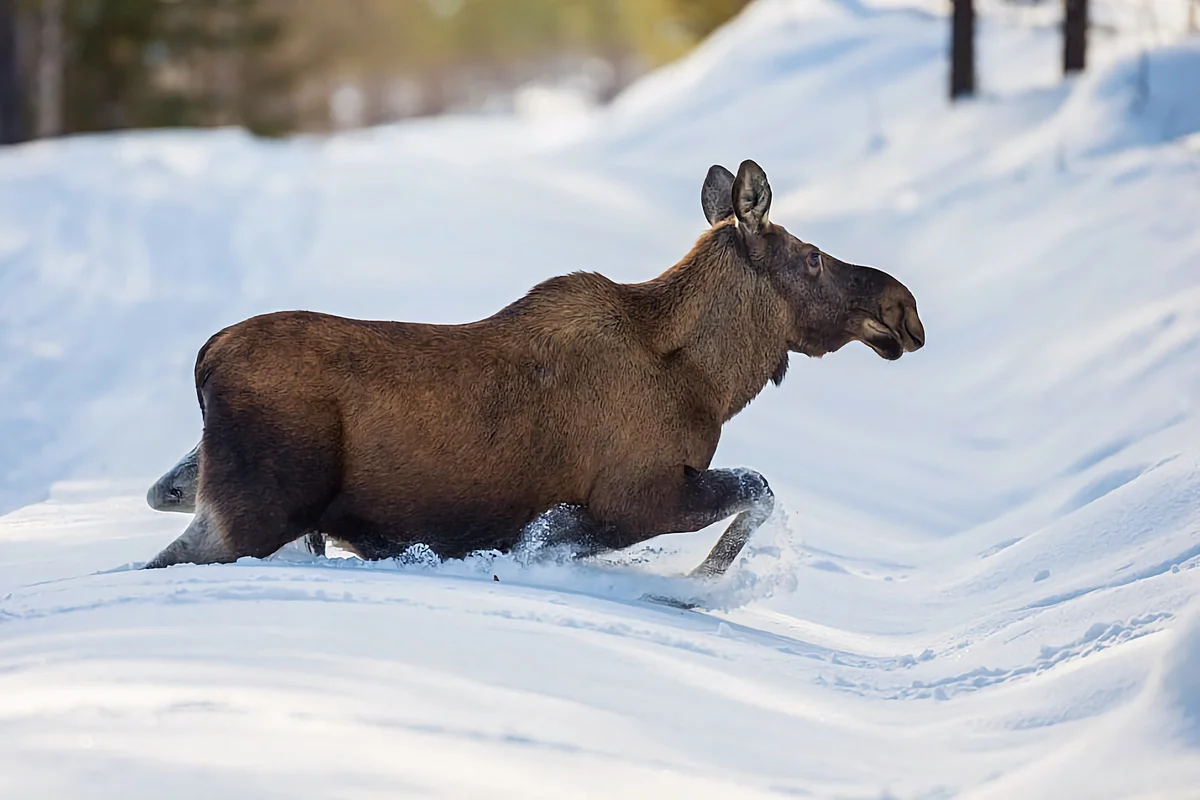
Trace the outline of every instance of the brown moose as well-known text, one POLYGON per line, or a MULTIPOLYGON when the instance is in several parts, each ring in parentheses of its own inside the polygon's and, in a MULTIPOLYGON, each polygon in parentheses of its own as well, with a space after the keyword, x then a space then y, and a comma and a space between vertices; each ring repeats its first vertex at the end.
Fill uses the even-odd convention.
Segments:
POLYGON ((885 272, 838 261, 768 220, 772 192, 762 168, 746 160, 735 177, 721 166, 711 167, 702 188, 702 208, 711 225, 684 259, 652 281, 622 285, 590 272, 551 278, 489 318, 459 326, 355 320, 308 312, 281 312, 254 317, 218 332, 200 349, 194 374, 204 422, 201 443, 147 495, 154 507, 196 511, 186 531, 146 565, 151 567, 265 557, 307 532, 321 531, 366 559, 391 557, 421 542, 446 559, 483 549, 510 551, 529 530, 584 554, 623 548, 668 532, 691 532, 737 514, 695 574, 714 575, 725 571, 774 506, 767 480, 749 469, 709 469, 723 426, 767 385, 783 381, 791 351, 818 357, 858 339, 889 361, 923 346, 924 332, 910 290, 885 272))

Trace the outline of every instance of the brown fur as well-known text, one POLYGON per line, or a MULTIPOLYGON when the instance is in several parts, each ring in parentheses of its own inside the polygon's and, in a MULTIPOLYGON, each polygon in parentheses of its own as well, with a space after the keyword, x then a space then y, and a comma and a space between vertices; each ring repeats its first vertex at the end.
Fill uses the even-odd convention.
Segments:
POLYGON ((760 194, 738 203, 756 174, 743 164, 747 177, 710 172, 704 203, 715 222, 685 258, 657 278, 640 284, 620 284, 587 272, 552 278, 489 318, 460 326, 356 320, 303 311, 263 314, 220 331, 200 350, 195 373, 205 424, 200 448, 197 504, 215 536, 213 556, 156 560, 231 560, 241 555, 266 556, 308 530, 324 531, 367 556, 391 555, 421 541, 446 558, 483 548, 509 549, 536 516, 560 504, 585 508, 603 547, 623 547, 661 533, 695 529, 716 520, 697 514, 695 476, 708 470, 724 423, 740 411, 773 379, 781 381, 791 349, 817 356, 853 340, 893 336, 894 344, 868 342, 887 358, 920 346, 919 322, 910 293, 886 274, 828 259, 823 279, 837 291, 837 308, 824 309, 785 271, 814 250, 767 221, 760 194), (846 295, 851 269, 859 287, 862 298, 846 295))

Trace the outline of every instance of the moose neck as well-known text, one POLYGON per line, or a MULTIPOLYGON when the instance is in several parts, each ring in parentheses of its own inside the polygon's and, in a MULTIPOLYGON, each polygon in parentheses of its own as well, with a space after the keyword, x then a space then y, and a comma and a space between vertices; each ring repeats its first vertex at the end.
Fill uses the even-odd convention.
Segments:
POLYGON ((766 281, 753 274, 733 224, 724 224, 706 233, 684 260, 654 280, 641 284, 653 347, 667 358, 678 359, 700 384, 701 405, 708 408, 724 422, 735 415, 760 393, 773 375, 781 379, 788 355, 786 309, 766 281))

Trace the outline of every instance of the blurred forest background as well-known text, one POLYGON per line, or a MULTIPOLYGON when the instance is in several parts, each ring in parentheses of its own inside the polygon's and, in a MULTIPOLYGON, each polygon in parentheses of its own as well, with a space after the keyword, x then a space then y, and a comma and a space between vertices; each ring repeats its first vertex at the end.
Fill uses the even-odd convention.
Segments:
POLYGON ((583 103, 604 103, 640 74, 678 57, 745 6, 748 0, 0 0, 0 140, 9 141, 71 133, 138 127, 241 125, 262 136, 353 127, 454 111, 508 111, 520 102, 522 89, 535 85, 583 103))

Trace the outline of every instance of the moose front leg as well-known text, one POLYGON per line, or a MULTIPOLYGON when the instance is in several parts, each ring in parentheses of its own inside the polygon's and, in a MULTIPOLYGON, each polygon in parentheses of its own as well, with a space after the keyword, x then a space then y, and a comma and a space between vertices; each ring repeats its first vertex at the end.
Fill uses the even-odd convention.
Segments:
POLYGON ((600 502, 579 518, 580 510, 572 511, 575 528, 584 534, 584 540, 597 543, 600 549, 623 549, 663 534, 698 531, 731 516, 737 515, 704 560, 690 575, 697 577, 714 577, 724 573, 740 553, 749 537, 773 513, 774 496, 766 480, 759 473, 746 469, 717 469, 701 471, 686 467, 663 478, 670 488, 652 483, 636 487, 614 487, 599 498, 600 502))
MULTIPOLYGON (((702 471, 686 468, 682 483, 671 489, 672 498, 664 503, 660 493, 652 492, 643 500, 652 507, 642 514, 622 502, 616 515, 578 505, 557 505, 546 510, 524 529, 514 550, 527 556, 549 547, 568 544, 579 558, 609 550, 623 549, 663 534, 694 532, 736 515, 702 563, 689 574, 695 577, 715 577, 724 573, 740 553, 752 533, 761 526, 774 510, 774 496, 766 480, 759 473, 746 469, 719 469, 702 471), (620 521, 602 521, 616 516, 620 521)), ((637 495, 636 490, 619 496, 637 495)))
POLYGON ((765 478, 757 472, 746 469, 723 469, 700 471, 688 469, 676 519, 666 527, 672 532, 688 532, 700 530, 732 515, 737 515, 723 533, 702 563, 690 573, 694 577, 715 577, 724 573, 740 553, 752 533, 764 523, 774 509, 774 496, 765 478))
POLYGON ((513 549, 514 555, 521 561, 535 561, 563 546, 568 547, 575 557, 587 557, 611 548, 613 529, 607 529, 593 517, 586 507, 576 504, 558 504, 544 511, 523 529, 513 549))

